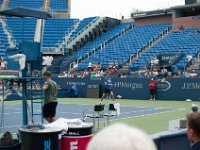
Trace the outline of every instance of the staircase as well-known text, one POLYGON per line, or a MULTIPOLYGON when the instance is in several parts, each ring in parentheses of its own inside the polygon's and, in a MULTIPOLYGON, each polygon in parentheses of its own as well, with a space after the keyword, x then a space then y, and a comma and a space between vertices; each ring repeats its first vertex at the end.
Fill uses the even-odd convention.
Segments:
POLYGON ((85 37, 87 34, 88 36, 90 32, 97 26, 101 23, 103 23, 103 22, 105 18, 103 17, 99 17, 91 23, 80 32, 78 32, 80 33, 76 35, 78 36, 76 36, 70 41, 68 42, 70 43, 66 43, 67 47, 67 49, 73 49, 73 46, 78 42, 82 40, 80 39, 84 39, 85 41, 85 37))
POLYGON ((200 52, 197 57, 192 60, 191 64, 188 68, 188 70, 199 70, 200 64, 200 52))
POLYGON ((66 35, 65 36, 65 40, 60 44, 58 48, 59 50, 57 51, 63 51, 63 49, 66 45, 65 46, 66 43, 69 39, 72 33, 76 30, 80 23, 80 21, 77 21, 75 24, 73 29, 66 35))
POLYGON ((1 10, 5 10, 7 7, 9 3, 9 0, 4 0, 1 6, 1 10))
POLYGON ((172 31, 172 27, 169 28, 160 35, 146 46, 136 52, 138 53, 131 56, 130 55, 130 59, 124 64, 122 68, 123 70, 127 70, 130 64, 131 64, 136 61, 136 60, 150 49, 155 45, 162 40, 172 31))
POLYGON ((42 21, 43 20, 39 19, 38 18, 35 31, 34 40, 36 42, 40 42, 41 38, 42 34, 41 36, 41 31, 42 21))
POLYGON ((50 10, 50 0, 44 0, 44 11, 49 12, 50 10))
MULTIPOLYGON (((82 57, 76 60, 78 64, 85 60, 86 59, 90 57, 96 53, 102 50, 108 45, 119 38, 125 34, 130 30, 134 28, 134 26, 132 26, 130 27, 125 29, 120 32, 116 35, 112 37, 112 38, 105 42, 101 44, 100 48, 95 48, 94 47, 93 52, 87 54, 87 57, 82 57)), ((72 64, 71 62, 70 67, 72 64)))
POLYGON ((13 41, 12 36, 10 32, 7 27, 6 20, 5 22, 4 18, 0 17, 0 21, 2 25, 4 33, 7 35, 8 39, 9 47, 11 48, 15 48, 16 47, 16 43, 17 42, 13 41))

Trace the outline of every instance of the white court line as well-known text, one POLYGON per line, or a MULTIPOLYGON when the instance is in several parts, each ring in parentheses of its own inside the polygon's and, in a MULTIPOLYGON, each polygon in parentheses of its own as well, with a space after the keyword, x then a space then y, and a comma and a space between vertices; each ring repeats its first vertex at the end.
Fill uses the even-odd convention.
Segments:
POLYGON ((23 112, 11 112, 7 113, 8 112, 4 113, 4 115, 8 115, 17 114, 21 114, 23 112))
MULTIPOLYGON (((116 119, 110 120, 112 122, 113 121, 122 120, 135 118, 148 116, 152 115, 156 115, 165 113, 169 113, 179 111, 187 109, 185 108, 182 108, 178 109, 166 111, 153 113, 141 115, 126 117, 124 117, 120 118, 120 117, 116 119)), ((4 128, 10 128, 17 127, 21 127, 21 125, 14 125, 12 126, 4 126, 4 128)), ((81 118, 76 118, 79 119, 83 119, 81 118)), ((99 122, 103 122, 105 121, 101 121, 99 122)))
POLYGON ((2 128, 10 128, 17 127, 21 127, 23 125, 13 125, 11 126, 5 126, 2 128))
POLYGON ((69 112, 58 112, 56 113, 67 114, 80 115, 84 114, 83 113, 79 113, 69 112))
MULTIPOLYGON (((170 110, 168 111, 158 112, 147 114, 134 116, 126 117, 122 118, 124 117, 120 118, 120 116, 118 119, 114 119, 115 121, 118 120, 122 120, 135 118, 148 116, 152 115, 156 115, 165 113, 169 113, 178 111, 185 110, 185 108, 179 108, 181 109, 170 110)), ((111 121, 113 121, 112 119, 111 121)))
MULTIPOLYGON (((94 108, 94 105, 99 105, 97 104, 79 104, 65 103, 59 103, 58 101, 58 104, 70 105, 74 105, 87 106, 93 106, 94 108)), ((139 106, 135 107, 123 106, 119 106, 122 108, 150 108, 148 107, 139 106)), ((106 103, 105 106, 107 106, 106 103)))

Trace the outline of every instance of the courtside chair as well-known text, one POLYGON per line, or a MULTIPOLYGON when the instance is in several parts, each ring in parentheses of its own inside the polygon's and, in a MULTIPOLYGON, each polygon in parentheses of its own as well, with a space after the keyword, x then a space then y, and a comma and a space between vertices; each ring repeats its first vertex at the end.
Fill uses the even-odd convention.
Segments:
MULTIPOLYGON (((89 110, 89 109, 84 110, 83 115, 83 122, 87 121, 86 120, 86 119, 91 118, 93 119, 94 132, 95 130, 96 132, 98 128, 99 130, 100 128, 100 119, 104 119, 104 109, 105 105, 95 105, 93 110, 89 110), (97 120, 97 128, 96 127, 96 118, 97 120)), ((104 128, 105 126, 105 120, 104 122, 104 128)))
POLYGON ((117 110, 115 108, 114 104, 109 104, 109 106, 107 112, 104 113, 104 117, 108 118, 107 119, 107 120, 106 124, 109 125, 110 123, 110 118, 115 117, 117 117, 118 119, 117 110))

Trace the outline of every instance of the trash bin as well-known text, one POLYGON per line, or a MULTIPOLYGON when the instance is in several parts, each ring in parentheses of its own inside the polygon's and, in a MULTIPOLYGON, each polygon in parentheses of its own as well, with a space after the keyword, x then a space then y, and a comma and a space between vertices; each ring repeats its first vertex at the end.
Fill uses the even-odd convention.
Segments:
POLYGON ((92 132, 93 126, 89 124, 85 124, 85 123, 82 125, 69 125, 68 130, 68 132, 62 137, 61 144, 61 149, 64 150, 86 150, 88 144, 92 137, 92 132))
POLYGON ((20 150, 20 148, 21 144, 19 143, 14 145, 8 146, 0 146, 0 150, 20 150))
POLYGON ((0 146, 0 150, 20 150, 21 143, 20 145, 19 141, 19 137, 18 134, 14 133, 6 132, 7 133, 3 134, 2 135, 0 142, 2 142, 5 144, 1 145, 0 146), (4 138, 5 138, 5 134, 7 134, 6 137, 7 138, 8 138, 8 133, 10 136, 10 138, 9 139, 1 139, 4 138), (2 141, 1 140, 7 140, 5 141, 10 143, 9 144, 2 141), (13 138, 15 134, 16 138, 13 138))
POLYGON ((22 142, 21 146, 21 150, 60 150, 60 146, 61 134, 62 130, 53 128, 48 128, 46 129, 42 126, 27 126, 20 128, 19 131, 21 138, 21 142, 22 142))

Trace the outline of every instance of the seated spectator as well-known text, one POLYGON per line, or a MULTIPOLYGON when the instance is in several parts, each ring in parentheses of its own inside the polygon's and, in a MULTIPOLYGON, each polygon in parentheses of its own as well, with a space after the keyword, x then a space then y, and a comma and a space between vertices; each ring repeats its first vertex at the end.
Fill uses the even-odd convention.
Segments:
POLYGON ((191 54, 188 54, 186 57, 187 61, 190 62, 192 61, 193 57, 191 54))
POLYGON ((102 69, 100 72, 100 77, 103 77, 104 75, 104 73, 102 69))
POLYGON ((75 62, 74 61, 72 68, 72 70, 76 70, 78 68, 78 64, 75 62))
POLYGON ((155 77, 157 77, 159 75, 158 71, 154 70, 152 72, 152 76, 155 77))
POLYGON ((156 150, 156 148, 153 142, 149 136, 147 134, 140 130, 134 127, 131 127, 127 125, 123 124, 115 124, 105 128, 95 135, 93 139, 90 142, 87 148, 87 150, 156 150))
POLYGON ((185 29, 182 24, 179 29, 181 30, 179 31, 183 31, 185 29))
POLYGON ((109 67, 107 68, 112 69, 113 65, 114 65, 112 61, 109 62, 109 67))
POLYGON ((161 70, 161 76, 165 76, 166 77, 168 73, 168 71, 164 66, 161 70))
POLYGON ((182 76, 185 78, 189 78, 190 77, 190 73, 189 70, 186 70, 185 73, 184 71, 182 76))
POLYGON ((2 58, 1 57, 0 64, 1 65, 0 68, 2 70, 6 70, 7 68, 7 61, 6 61, 2 58))
POLYGON ((71 97, 78 97, 79 91, 78 87, 76 86, 78 85, 73 85, 71 89, 71 94, 70 92, 71 97))
POLYGON ((96 70, 99 71, 101 70, 101 63, 99 61, 96 66, 96 70))
POLYGON ((173 32, 179 32, 184 30, 185 29, 182 24, 181 26, 177 27, 175 31, 173 32))
POLYGON ((112 72, 113 74, 117 74, 118 72, 118 68, 115 64, 112 68, 112 72))
POLYGON ((155 58, 151 60, 151 69, 152 71, 155 66, 156 68, 159 67, 159 60, 156 56, 155 58))
POLYGON ((187 115, 187 129, 188 127, 187 134, 189 139, 192 143, 191 150, 200 150, 200 113, 196 112, 188 114, 187 115))
POLYGON ((144 77, 151 77, 151 73, 148 69, 144 75, 144 77))
POLYGON ((91 62, 89 62, 88 67, 88 71, 92 71, 93 69, 92 70, 93 66, 93 63, 91 62))

